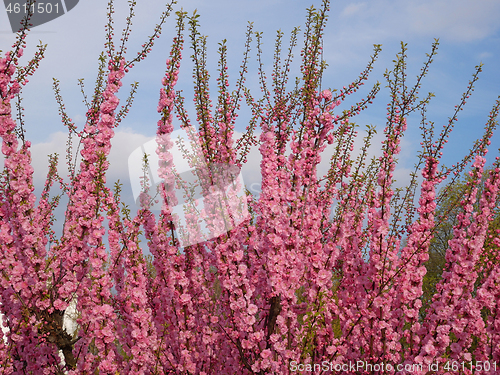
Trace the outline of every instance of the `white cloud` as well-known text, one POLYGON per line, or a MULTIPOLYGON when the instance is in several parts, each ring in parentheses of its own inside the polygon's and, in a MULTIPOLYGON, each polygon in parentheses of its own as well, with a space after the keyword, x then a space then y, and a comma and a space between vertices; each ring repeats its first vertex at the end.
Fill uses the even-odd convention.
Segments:
MULTIPOLYGON (((130 190, 130 183, 128 158, 134 150, 154 138, 136 132, 126 128, 122 130, 116 130, 114 138, 112 140, 112 146, 108 160, 109 160, 110 166, 106 176, 107 184, 110 188, 118 180, 124 184, 124 190, 130 190)), ((34 175, 33 177, 35 188, 39 191, 43 188, 48 170, 48 155, 56 153, 59 155, 58 171, 61 177, 67 182, 68 169, 66 163, 66 154, 68 135, 63 132, 57 132, 50 135, 49 141, 37 143, 33 143, 31 147, 32 163, 34 170, 34 175)), ((261 156, 257 146, 253 146, 242 169, 242 173, 245 184, 249 187, 253 184, 260 183, 260 166, 261 156)), ((121 196, 125 204, 134 205, 135 203, 132 198, 131 194, 126 194, 121 196)), ((76 153, 78 144, 78 137, 73 138, 73 158, 76 153)), ((235 140, 242 136, 242 132, 235 131, 235 140)), ((77 166, 78 168, 81 159, 79 157, 77 166)), ((261 133, 255 133, 258 138, 261 133)))
POLYGON ((358 14, 365 8, 366 4, 365 2, 362 3, 350 4, 345 7, 342 11, 341 16, 348 17, 358 14))
MULTIPOLYGON (((107 176, 107 181, 111 183, 119 179, 124 183, 128 178, 128 157, 133 150, 152 138, 134 132, 130 129, 116 130, 115 135, 112 141, 112 146, 109 157, 110 167, 107 176)), ((62 178, 67 176, 68 169, 66 163, 66 152, 68 136, 67 133, 59 132, 51 134, 49 141, 41 143, 36 143, 32 145, 31 150, 33 162, 32 164, 35 171, 34 176, 35 187, 42 187, 48 170, 48 154, 59 153, 59 172, 62 178)), ((78 146, 78 138, 73 137, 73 155, 76 151, 78 146)))
POLYGON ((487 59, 492 57, 494 55, 490 52, 483 52, 478 55, 478 58, 482 60, 487 59))
MULTIPOLYGON (((129 171, 128 159, 134 150, 154 138, 135 132, 130 129, 115 130, 115 135, 112 141, 112 147, 109 157, 110 167, 107 174, 108 185, 112 184, 118 179, 125 184, 129 185, 129 171)), ((34 143, 31 148, 32 158, 32 165, 35 171, 34 176, 35 186, 39 189, 43 187, 48 169, 48 154, 59 153, 59 173, 64 178, 67 174, 66 158, 67 133, 58 132, 51 135, 49 141, 41 143, 34 143)), ((247 157, 247 162, 243 165, 242 174, 247 187, 255 183, 260 183, 261 179, 260 165, 262 157, 258 146, 252 146, 247 157)), ((318 176, 327 174, 331 157, 335 151, 335 145, 330 145, 322 154, 322 160, 318 168, 318 176)), ((402 141, 401 165, 405 165, 412 156, 412 147, 410 142, 403 137, 402 141)), ((372 141, 368 159, 381 154, 380 147, 384 136, 381 131, 372 141)), ((365 132, 360 130, 359 134, 354 144, 353 159, 359 154, 365 132)), ((73 154, 77 151, 77 138, 73 138, 73 154)), ((243 133, 235 131, 234 140, 239 139, 243 133)), ((289 145, 284 155, 289 156, 291 152, 289 145)), ((253 133, 259 140, 261 131, 253 133)), ((402 176, 400 171, 398 181, 402 176)))
POLYGON ((416 1, 408 2, 406 9, 410 27, 410 30, 423 35, 431 35, 442 36, 453 41, 469 42, 482 39, 497 31, 500 27, 498 20, 500 16, 500 2, 493 0, 482 0, 478 1, 460 0, 433 0, 431 1, 416 1))
MULTIPOLYGON (((350 65, 352 61, 358 61, 366 55, 366 48, 370 48, 372 44, 391 44, 402 40, 406 41, 419 40, 423 38, 439 38, 442 42, 455 43, 469 43, 483 40, 494 35, 500 28, 500 2, 496 0, 481 0, 477 1, 463 0, 410 0, 404 1, 374 0, 369 2, 359 2, 349 1, 345 7, 339 11, 340 16, 336 18, 332 17, 326 30, 325 42, 326 60, 350 65)), ((332 7, 332 13, 336 10, 332 7)), ((433 39, 429 39, 429 45, 433 39)))
POLYGON ((413 32, 420 35, 433 36, 449 40, 455 42, 470 42, 488 37, 497 31, 500 27, 498 20, 500 16, 500 3, 495 0, 482 0, 478 1, 460 0, 428 0, 426 1, 411 1, 406 3, 404 19, 406 17, 409 27, 409 32, 413 32))

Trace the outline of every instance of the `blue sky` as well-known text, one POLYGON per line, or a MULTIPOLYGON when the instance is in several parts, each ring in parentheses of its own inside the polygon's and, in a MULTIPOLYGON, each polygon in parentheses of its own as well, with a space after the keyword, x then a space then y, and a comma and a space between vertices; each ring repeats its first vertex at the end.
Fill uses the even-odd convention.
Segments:
MULTIPOLYGON (((369 81, 360 92, 365 94, 378 79, 385 87, 383 72, 392 68, 392 61, 400 48, 400 41, 408 42, 409 79, 416 77, 435 38, 441 39, 439 51, 420 93, 432 92, 436 94, 429 109, 429 117, 439 127, 447 121, 478 64, 483 61, 484 67, 474 93, 460 117, 446 149, 444 161, 448 165, 462 158, 482 132, 487 116, 500 92, 500 3, 496 0, 409 0, 405 1, 371 0, 367 1, 333 1, 324 39, 324 58, 329 65, 323 80, 324 87, 339 88, 352 82, 365 67, 373 50, 373 44, 382 44, 382 52, 369 81)), ((77 82, 79 78, 85 78, 87 93, 91 95, 97 70, 98 54, 103 50, 107 2, 103 0, 80 0, 79 4, 66 15, 33 29, 27 40, 28 44, 22 63, 32 56, 39 40, 49 45, 40 67, 23 92, 27 138, 32 141, 36 185, 38 192, 47 171, 47 154, 57 152, 61 154, 61 167, 64 167, 66 131, 60 120, 52 88, 52 77, 61 80, 61 90, 69 115, 81 129, 84 123, 85 108, 77 82)), ((214 82, 213 100, 217 91, 215 85, 218 42, 227 38, 231 84, 233 89, 242 58, 247 22, 254 21, 254 30, 263 32, 265 66, 270 75, 276 30, 281 29, 287 40, 294 26, 304 26, 306 9, 312 5, 319 7, 322 3, 317 0, 180 0, 174 9, 182 8, 191 14, 195 8, 200 15, 201 33, 208 36, 208 66, 214 82)), ((156 110, 166 60, 174 34, 175 16, 170 16, 148 59, 137 64, 125 78, 120 97, 125 100, 130 82, 139 81, 140 85, 132 110, 116 132, 108 181, 120 180, 125 183, 125 196, 130 196, 127 160, 132 151, 154 137, 158 118, 156 110)), ((151 33, 164 6, 159 0, 141 0, 137 6, 128 48, 129 58, 133 56, 151 33)), ((402 152, 396 176, 401 186, 407 181, 407 173, 413 166, 420 142, 417 116, 410 119, 408 132, 402 143, 402 152)), ((383 88, 372 106, 354 120, 361 125, 372 124, 377 126, 381 135, 385 124, 385 109, 388 99, 388 90, 383 88)), ((189 59, 190 51, 187 42, 178 87, 183 90, 189 102, 192 97, 192 67, 189 59)), ((243 170, 245 182, 248 186, 259 182, 259 152, 254 148, 253 156, 243 170)), ((14 41, 5 11, 0 9, 0 49, 5 53, 14 41)), ((115 33, 118 39, 128 12, 127 1, 116 0, 115 33)), ((251 89, 258 90, 254 42, 247 84, 251 89)), ((494 138, 488 161, 498 154, 500 137, 498 133, 494 138)), ((236 131, 244 131, 249 115, 243 111, 239 118, 236 131)), ((296 69, 300 58, 301 38, 295 51, 296 69)), ((380 135, 372 145, 375 153, 382 139, 380 135)), ((353 103, 357 96, 347 100, 349 105, 353 103)))

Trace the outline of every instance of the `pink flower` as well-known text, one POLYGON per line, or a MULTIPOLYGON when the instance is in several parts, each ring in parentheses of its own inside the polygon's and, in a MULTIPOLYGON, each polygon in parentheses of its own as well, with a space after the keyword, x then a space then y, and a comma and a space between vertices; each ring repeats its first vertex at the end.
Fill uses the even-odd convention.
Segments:
POLYGON ((332 94, 330 90, 323 90, 320 95, 320 97, 325 99, 325 101, 328 101, 332 99, 332 94))
POLYGON ((253 304, 249 304, 248 309, 249 310, 247 310, 250 315, 254 315, 256 314, 258 310, 257 306, 253 304))
POLYGON ((191 299, 191 295, 186 293, 185 293, 180 296, 180 299, 183 304, 188 304, 191 299))
POLYGON ((322 286, 326 285, 329 281, 331 277, 331 271, 329 271, 324 269, 318 272, 318 283, 321 287, 322 286))
POLYGON ((261 357, 265 359, 269 358, 272 354, 270 350, 268 349, 266 349, 261 352, 261 357))

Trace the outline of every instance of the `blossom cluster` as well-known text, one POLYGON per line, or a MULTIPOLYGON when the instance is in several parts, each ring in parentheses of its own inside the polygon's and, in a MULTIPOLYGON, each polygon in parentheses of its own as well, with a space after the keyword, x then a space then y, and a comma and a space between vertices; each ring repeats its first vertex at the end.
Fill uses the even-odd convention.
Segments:
MULTIPOLYGON (((264 99, 258 99, 244 86, 251 32, 249 27, 247 48, 236 90, 230 93, 225 44, 219 50, 218 100, 213 111, 206 65, 206 38, 199 35, 197 14, 189 18, 193 55, 197 130, 190 123, 181 93, 175 91, 183 56, 185 12, 178 12, 177 29, 160 90, 157 133, 158 175, 164 180, 158 196, 154 196, 145 177, 140 208, 133 217, 121 204, 118 186, 113 190, 105 183, 112 138, 121 116, 118 93, 133 62, 114 50, 109 23, 107 71, 102 71, 81 137, 80 167, 64 190, 69 199, 62 236, 54 240, 52 228, 54 204, 45 192, 37 205, 34 193, 29 140, 20 144, 11 104, 25 80, 14 76, 24 70, 19 65, 23 38, 0 61, 0 132, 5 165, 0 182, 0 309, 9 332, 0 337, 0 374, 293 374, 291 364, 330 363, 324 374, 346 363, 384 363, 390 371, 412 365, 422 369, 437 362, 500 361, 499 263, 482 265, 482 259, 499 257, 498 234, 487 227, 495 212, 500 186, 500 162, 498 157, 482 191, 478 190, 500 102, 495 103, 485 135, 468 156, 474 160, 470 172, 471 180, 446 255, 446 266, 431 304, 422 319, 422 296, 430 245, 436 229, 437 185, 446 179, 451 171, 440 167, 441 151, 450 126, 433 142, 425 125, 420 167, 420 194, 416 193, 417 182, 409 186, 403 199, 394 187, 394 174, 403 136, 412 122, 412 113, 426 105, 429 98, 419 99, 418 88, 428 66, 428 61, 412 90, 402 78, 406 66, 404 45, 393 72, 386 75, 391 94, 380 158, 367 162, 367 149, 373 133, 370 129, 359 157, 351 157, 358 132, 353 120, 379 92, 378 84, 359 102, 342 110, 349 96, 363 87, 379 51, 379 47, 359 79, 338 91, 322 88, 322 34, 327 18, 329 2, 324 0, 322 9, 309 9, 302 59, 300 85, 288 91, 291 52, 296 43, 297 29, 292 33, 290 55, 284 64, 276 53, 270 92, 262 67, 258 72, 264 99), (185 208, 186 231, 176 228, 172 208, 178 201, 174 191, 179 182, 171 152, 176 117, 202 152, 189 160, 203 186, 204 208, 198 212, 196 204, 185 208), (245 163, 250 145, 260 145, 262 192, 257 200, 248 192, 243 201, 235 199, 239 184, 229 187, 227 200, 213 199, 217 186, 235 170, 200 167, 200 159, 214 166, 228 165, 238 169, 245 163), (245 98, 253 114, 245 136, 234 140, 234 130, 240 103, 245 98), (201 219, 218 235, 181 248, 181 236, 201 237, 201 219), (76 332, 65 332, 62 317, 72 304, 78 313, 76 332), (320 177, 318 168, 327 147, 333 151, 328 172, 320 177), (161 199, 162 211, 156 215, 151 208, 155 199, 161 199), (262 131, 258 141, 252 132, 258 125, 262 131), (145 256, 144 241, 151 256, 145 256)), ((47 193, 57 172, 52 168, 46 186, 47 193)), ((152 43, 147 43, 138 58, 145 57, 152 43)), ((256 33, 260 60, 260 34, 256 33)))

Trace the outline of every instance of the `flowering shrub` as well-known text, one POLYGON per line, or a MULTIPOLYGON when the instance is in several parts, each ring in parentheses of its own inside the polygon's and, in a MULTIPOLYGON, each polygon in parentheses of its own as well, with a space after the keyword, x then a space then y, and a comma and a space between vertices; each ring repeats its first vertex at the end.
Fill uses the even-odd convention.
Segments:
MULTIPOLYGON (((294 89, 288 90, 290 64, 299 29, 292 32, 288 57, 281 59, 282 34, 278 34, 272 80, 268 83, 260 63, 259 75, 263 98, 259 100, 244 86, 252 35, 256 37, 259 63, 261 59, 261 34, 248 30, 245 56, 235 90, 230 93, 224 42, 219 48, 218 100, 212 113, 204 38, 199 34, 198 16, 177 11, 177 28, 160 93, 157 135, 160 176, 165 180, 159 195, 164 204, 158 218, 152 211, 147 178, 141 198, 143 206, 133 218, 127 208, 120 209, 119 184, 112 190, 106 184, 107 161, 115 128, 127 112, 133 94, 119 112, 117 94, 128 71, 148 53, 172 5, 168 8, 155 32, 135 59, 126 60, 124 47, 130 29, 124 29, 122 48, 114 49, 111 1, 107 31, 107 60, 101 55, 101 68, 84 129, 80 134, 65 112, 56 82, 56 92, 63 119, 71 134, 78 134, 82 144, 80 168, 71 169, 67 185, 58 175, 54 158, 38 205, 33 190, 30 144, 12 113, 12 102, 44 54, 44 45, 25 68, 19 65, 26 29, 20 32, 12 50, 0 60, 0 129, 5 165, 0 186, 0 308, 8 331, 0 342, 0 370, 6 374, 287 374, 297 371, 374 373, 396 373, 411 365, 415 373, 462 371, 500 373, 499 323, 500 275, 498 264, 481 262, 488 225, 497 199, 500 177, 498 156, 479 195, 478 189, 500 105, 498 100, 488 118, 484 135, 454 169, 440 168, 441 150, 477 78, 477 71, 456 110, 437 137, 424 116, 431 95, 420 99, 418 90, 438 47, 436 42, 413 87, 406 79, 406 45, 386 76, 390 93, 382 157, 368 161, 367 150, 375 130, 370 127, 359 157, 351 158, 358 129, 352 119, 368 106, 380 89, 377 83, 361 101, 340 112, 337 107, 363 85, 381 48, 377 46, 367 67, 355 82, 336 91, 320 87, 325 64, 320 55, 329 2, 324 0, 321 9, 308 9, 300 77, 294 89), (182 59, 185 20, 188 19, 194 68, 197 132, 203 156, 209 163, 242 166, 252 145, 259 145, 261 156, 262 192, 257 200, 247 193, 248 214, 236 228, 215 238, 181 248, 169 206, 176 181, 171 152, 174 113, 184 128, 191 127, 181 93, 174 91, 182 59), (420 313, 423 281, 430 243, 436 227, 436 185, 463 170, 471 159, 470 182, 464 193, 457 223, 446 254, 447 265, 423 320, 420 313), (422 151, 410 185, 401 192, 393 188, 393 174, 411 114, 422 112, 422 151), (54 236, 52 213, 59 200, 50 200, 50 188, 58 181, 69 199, 62 237, 54 236), (234 141, 234 125, 243 97, 253 111, 246 134, 234 141), (73 335, 63 329, 63 315, 71 304, 76 304, 78 330, 73 335), (327 146, 334 149, 327 175, 318 176, 318 165, 327 146), (139 239, 143 232, 152 258, 146 259, 139 239), (417 172, 423 177, 416 206, 417 172), (262 132, 259 140, 253 133, 258 125, 262 132)), ((199 170, 208 190, 215 183, 212 169, 199 170)), ((216 208, 199 213, 211 227, 225 225, 211 217, 216 208)), ((197 231, 198 214, 188 208, 186 215, 191 231, 197 231)), ((490 257, 498 254, 498 242, 488 247, 490 257)))

